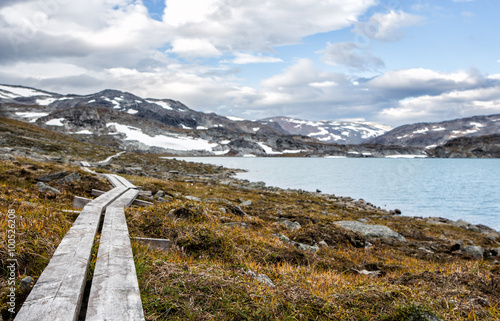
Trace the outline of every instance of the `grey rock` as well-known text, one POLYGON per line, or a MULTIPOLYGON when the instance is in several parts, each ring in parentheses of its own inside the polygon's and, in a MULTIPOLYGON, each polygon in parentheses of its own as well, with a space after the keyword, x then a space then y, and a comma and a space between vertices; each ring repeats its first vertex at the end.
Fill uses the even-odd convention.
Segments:
POLYGON ((23 278, 20 283, 20 288, 22 291, 29 290, 33 284, 34 281, 32 277, 30 276, 26 276, 28 277, 23 278))
POLYGON ((192 196, 184 196, 185 199, 193 201, 200 202, 201 200, 200 198, 192 196))
POLYGON ((315 252, 319 251, 320 248, 316 245, 312 246, 305 244, 293 241, 290 242, 290 243, 299 249, 304 251, 315 252))
POLYGON ((248 206, 252 205, 252 201, 250 200, 246 201, 245 201, 240 204, 240 206, 248 206))
POLYGON ((74 183, 72 182, 80 181, 81 179, 80 175, 78 173, 74 172, 56 181, 57 184, 74 183))
POLYGON ((47 193, 51 193, 60 194, 60 191, 42 182, 38 182, 37 185, 39 193, 40 192, 47 193))
POLYGON ((156 192, 154 196, 156 198, 164 197, 165 196, 165 192, 163 190, 159 190, 158 192, 157 190, 157 194, 156 192))
POLYGON ((236 205, 232 207, 233 212, 237 215, 245 216, 249 215, 238 206, 236 205))
POLYGON ((247 224, 243 222, 233 222, 229 223, 225 223, 222 225, 230 227, 235 227, 248 228, 248 224, 247 224))
POLYGON ((275 286, 271 279, 265 275, 263 274, 259 274, 257 277, 257 281, 263 284, 265 284, 272 287, 276 287, 275 286))
POLYGON ((0 154, 0 160, 13 161, 17 160, 12 156, 13 155, 8 154, 0 154))
POLYGON ((470 246, 466 246, 461 250, 465 253, 471 256, 476 259, 483 259, 483 251, 482 247, 478 246, 474 246, 468 245, 470 246))
POLYGON ((470 230, 476 232, 482 232, 482 229, 466 221, 462 220, 458 220, 457 222, 452 223, 452 225, 468 230, 470 230))
POLYGON ((52 174, 44 175, 38 178, 35 178, 36 181, 43 182, 50 182, 54 180, 60 179, 66 176, 67 174, 66 170, 62 172, 54 173, 52 174))
POLYGON ((254 271, 250 270, 249 269, 246 273, 246 274, 255 279, 260 283, 265 284, 269 286, 274 287, 275 286, 271 279, 265 275, 263 274, 259 274, 257 275, 254 271))
POLYGON ((370 221, 368 219, 364 218, 360 218, 356 220, 363 223, 367 223, 370 221))
POLYGON ((287 236, 280 234, 273 234, 273 236, 275 236, 282 241, 286 243, 290 242, 290 240, 287 236))
POLYGON ((288 229, 291 230, 297 230, 301 228, 301 227, 300 223, 296 222, 288 221, 290 220, 286 220, 281 223, 288 229))
POLYGON ((360 233, 366 237, 381 238, 391 238, 403 242, 408 242, 403 236, 387 227, 382 225, 372 225, 364 224, 360 222, 352 221, 338 221, 334 223, 344 228, 360 233))
POLYGON ((168 200, 162 197, 157 197, 157 201, 160 202, 168 202, 168 200))
POLYGON ((320 248, 324 248, 328 247, 328 244, 323 240, 318 243, 318 244, 320 248))

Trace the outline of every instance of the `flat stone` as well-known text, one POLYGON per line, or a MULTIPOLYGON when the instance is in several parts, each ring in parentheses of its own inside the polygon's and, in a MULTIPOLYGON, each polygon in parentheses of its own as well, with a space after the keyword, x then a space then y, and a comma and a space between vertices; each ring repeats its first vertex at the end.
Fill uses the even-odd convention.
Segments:
POLYGON ((38 178, 35 178, 36 181, 43 182, 50 182, 54 180, 60 179, 66 176, 68 172, 64 171, 63 172, 59 172, 42 176, 38 178))
POLYGON ((242 206, 248 206, 252 205, 252 201, 250 200, 248 200, 243 202, 239 205, 242 206))
POLYGON ((222 225, 230 227, 235 227, 248 228, 248 224, 247 224, 243 222, 232 222, 228 223, 225 223, 222 225))
POLYGON ((171 243, 169 239, 146 238, 137 237, 132 238, 141 242, 141 243, 149 245, 154 248, 166 251, 170 249, 170 245, 171 243))
POLYGON ((366 237, 381 238, 391 238, 403 242, 408 242, 403 236, 387 227, 382 225, 370 225, 355 221, 338 221, 334 223, 344 228, 360 233, 366 237))
POLYGON ((49 193, 60 194, 60 191, 42 182, 39 182, 37 183, 38 191, 45 193, 49 193))
POLYGON ((200 198, 192 196, 184 196, 185 199, 193 201, 200 202, 201 200, 200 198))

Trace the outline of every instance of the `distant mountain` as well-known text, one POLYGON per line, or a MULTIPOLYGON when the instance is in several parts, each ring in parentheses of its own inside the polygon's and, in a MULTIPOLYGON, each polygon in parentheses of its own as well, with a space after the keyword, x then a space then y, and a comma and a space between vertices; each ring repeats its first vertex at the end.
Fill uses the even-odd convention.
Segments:
POLYGON ((414 156, 423 157, 427 156, 423 149, 374 145, 339 145, 338 143, 359 143, 368 138, 382 133, 390 128, 383 126, 365 123, 329 122, 311 122, 286 118, 276 118, 256 122, 194 111, 180 102, 168 99, 145 99, 132 94, 115 90, 105 90, 91 95, 63 95, 21 86, 0 85, 0 116, 32 123, 38 126, 61 134, 70 135, 80 141, 118 149, 187 155, 265 156, 290 155, 317 157, 375 157, 414 156))
POLYGON ((421 147, 431 149, 444 144, 453 139, 461 137, 475 137, 500 133, 500 115, 492 115, 488 116, 478 116, 452 120, 436 123, 422 123, 400 126, 382 135, 369 140, 368 143, 387 145, 393 145, 417 147, 421 147))
POLYGON ((278 130, 283 133, 293 135, 302 135, 314 138, 325 143, 350 144, 360 144, 370 139, 381 135, 392 129, 392 127, 369 122, 326 121, 310 121, 285 117, 273 117, 260 120, 258 122, 278 130))

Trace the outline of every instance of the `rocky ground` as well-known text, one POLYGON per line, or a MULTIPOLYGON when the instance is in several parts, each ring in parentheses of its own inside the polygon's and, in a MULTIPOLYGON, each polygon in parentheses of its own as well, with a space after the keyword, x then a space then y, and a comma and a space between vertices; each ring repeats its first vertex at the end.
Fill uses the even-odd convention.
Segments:
MULTIPOLYGON (((95 147, 94 154, 101 156, 89 160, 97 172, 117 172, 144 189, 142 199, 154 203, 149 207, 131 207, 126 212, 131 237, 147 237, 171 239, 170 251, 161 251, 133 241, 135 260, 147 320, 286 320, 500 320, 500 233, 485 226, 438 218, 405 217, 398 210, 386 211, 364 201, 340 196, 268 187, 264 184, 233 179, 234 170, 208 165, 161 159, 155 154, 117 153, 95 147), (112 154, 117 156, 106 162, 99 162, 112 154)), ((49 152, 43 144, 36 153, 26 146, 2 147, 0 166, 0 226, 7 228, 6 210, 14 209, 17 216, 17 250, 19 262, 17 298, 18 309, 76 216, 71 207, 73 196, 92 197, 91 189, 109 190, 111 186, 105 181, 81 169, 78 162, 84 158, 71 152, 73 147, 66 142, 67 154, 49 152)), ((11 317, 5 307, 7 296, 7 273, 3 273, 0 282, 3 321, 11 317)), ((6 233, 2 233, 0 256, 5 270, 7 256, 6 233)))

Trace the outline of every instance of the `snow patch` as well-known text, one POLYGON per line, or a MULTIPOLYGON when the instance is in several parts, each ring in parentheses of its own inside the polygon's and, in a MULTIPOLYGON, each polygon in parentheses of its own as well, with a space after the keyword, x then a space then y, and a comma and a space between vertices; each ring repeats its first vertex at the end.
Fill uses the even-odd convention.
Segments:
POLYGON ((413 131, 413 134, 423 134, 428 132, 429 130, 430 129, 426 127, 426 128, 421 129, 413 131))
POLYGON ((185 124, 180 124, 180 126, 184 129, 191 129, 193 128, 183 125, 185 124))
POLYGON ((208 128, 204 126, 197 126, 196 129, 199 130, 207 130, 208 128))
POLYGON ((234 121, 245 121, 245 119, 239 118, 240 117, 228 116, 224 116, 228 119, 234 121))
POLYGON ((138 141, 148 146, 154 146, 168 149, 188 151, 189 150, 201 150, 212 151, 212 148, 219 144, 214 143, 210 143, 206 140, 198 138, 183 136, 174 137, 162 135, 152 136, 143 133, 141 129, 135 127, 123 125, 116 123, 109 123, 105 125, 108 127, 114 126, 116 131, 125 135, 126 136, 125 140, 131 140, 138 141))
POLYGON ((24 118, 28 118, 31 120, 28 122, 34 122, 39 118, 44 117, 49 115, 49 113, 35 112, 16 112, 16 115, 24 118))
POLYGON ((94 133, 88 130, 82 130, 74 133, 75 134, 92 134, 94 133))
POLYGON ((447 129, 443 127, 435 127, 431 129, 433 130, 431 131, 444 131, 447 129))
POLYGON ((138 111, 133 109, 128 109, 127 112, 128 114, 132 114, 133 115, 138 113, 138 111))
POLYGON ((66 119, 64 118, 56 118, 58 119, 53 119, 48 121, 45 123, 46 125, 55 126, 63 126, 65 125, 61 122, 66 119))
POLYGON ((12 87, 8 86, 0 85, 0 90, 6 91, 8 93, 3 93, 3 97, 7 95, 7 98, 28 97, 37 96, 52 96, 49 94, 45 93, 32 89, 28 88, 16 87, 12 87))
POLYGON ((260 142, 256 143, 264 150, 266 154, 274 155, 279 154, 284 154, 281 152, 277 152, 273 150, 270 146, 263 144, 265 143, 260 142))
POLYGON ((58 99, 54 98, 46 98, 44 99, 37 99, 36 102, 38 105, 44 106, 47 106, 51 104, 52 103, 58 99))
POLYGON ((149 100, 145 100, 149 103, 155 104, 165 109, 169 110, 173 110, 174 109, 170 106, 171 105, 163 101, 157 101, 149 100))
POLYGON ((243 155, 243 157, 258 157, 256 155, 250 154, 247 154, 243 155))

